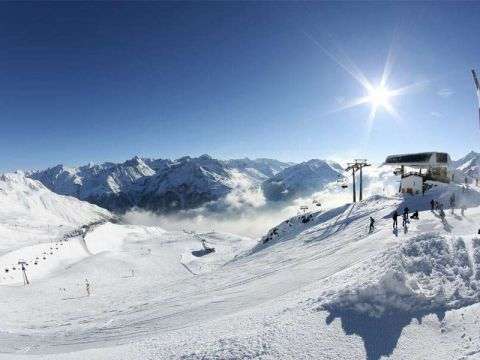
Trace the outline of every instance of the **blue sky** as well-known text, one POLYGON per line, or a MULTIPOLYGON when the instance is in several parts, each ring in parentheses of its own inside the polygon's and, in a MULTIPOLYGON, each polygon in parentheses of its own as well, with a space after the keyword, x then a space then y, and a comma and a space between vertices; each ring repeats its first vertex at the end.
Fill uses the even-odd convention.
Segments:
POLYGON ((359 156, 381 162, 390 153, 430 150, 446 150, 455 158, 477 149, 480 134, 474 89, 470 73, 472 67, 480 68, 480 3, 386 3, 308 2, 298 3, 77 3, 0 3, 0 109, 1 113, 0 170, 42 168, 60 163, 75 165, 91 162, 122 161, 135 155, 172 158, 207 153, 218 158, 267 157, 290 161, 301 161, 313 158, 331 158, 343 160, 359 156), (369 133, 366 126, 370 103, 342 111, 333 111, 351 100, 365 95, 365 89, 324 51, 339 53, 340 61, 354 63, 373 84, 379 82, 390 49, 394 62, 387 86, 392 89, 416 83, 414 90, 390 100, 399 115, 398 119, 380 107, 369 133))

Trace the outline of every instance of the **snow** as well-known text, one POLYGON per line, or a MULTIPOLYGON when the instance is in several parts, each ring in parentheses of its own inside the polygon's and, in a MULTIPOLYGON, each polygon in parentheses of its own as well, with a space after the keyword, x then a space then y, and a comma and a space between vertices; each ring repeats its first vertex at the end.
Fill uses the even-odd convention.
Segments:
POLYGON ((60 194, 74 196, 82 200, 86 200, 116 212, 122 212, 136 206, 146 209, 165 212, 173 210, 196 208, 209 202, 221 199, 232 191, 236 191, 238 183, 235 174, 240 174, 252 185, 258 188, 262 182, 293 164, 267 159, 236 159, 223 161, 214 159, 207 155, 203 155, 197 158, 185 157, 176 160, 162 159, 147 159, 136 157, 119 164, 111 163, 105 163, 98 165, 91 164, 74 168, 59 165, 49 169, 30 172, 27 175, 41 182, 50 189, 60 194))
MULTIPOLYGON (((439 359, 479 358, 480 352, 479 320, 480 240, 477 233, 480 216, 480 194, 477 188, 466 189, 454 184, 431 183, 432 187, 425 195, 403 197, 389 192, 399 184, 381 168, 366 171, 367 199, 357 204, 345 203, 325 211, 313 211, 293 217, 277 225, 258 241, 236 235, 211 232, 167 231, 157 227, 108 222, 108 212, 74 199, 53 194, 37 182, 18 176, 6 181, 2 201, 22 201, 15 217, 2 212, 0 262, 11 263, 19 257, 29 257, 70 234, 69 240, 46 261, 26 270, 32 281, 30 286, 22 286, 20 278, 0 283, 0 296, 4 311, 0 320, 0 359, 236 359, 240 358, 285 359, 311 358, 326 359, 434 358, 439 359), (420 220, 411 220, 406 228, 392 229, 391 213, 404 207, 420 210, 420 220), (464 203, 468 207, 462 217, 458 208, 453 214, 447 207, 452 192, 456 194, 458 206, 464 203), (442 220, 437 212, 430 211, 430 199, 436 199, 445 205, 446 219, 442 220), (368 219, 371 215, 376 220, 374 233, 368 234, 368 219), (42 216, 53 219, 55 231, 42 224, 42 216), (202 240, 216 252, 202 253, 202 240), (93 293, 87 297, 84 283, 87 278, 93 293), (42 242, 38 243, 35 234, 42 234, 42 242), (37 202, 47 204, 46 208, 36 207, 37 202), (74 213, 83 214, 78 221, 74 213)), ((332 186, 331 196, 338 190, 332 186)))
POLYGON ((334 163, 323 160, 314 160, 316 159, 288 167, 267 180, 261 185, 266 198, 274 201, 292 199, 292 198, 311 193, 336 180, 343 178, 343 171, 339 165, 334 163))

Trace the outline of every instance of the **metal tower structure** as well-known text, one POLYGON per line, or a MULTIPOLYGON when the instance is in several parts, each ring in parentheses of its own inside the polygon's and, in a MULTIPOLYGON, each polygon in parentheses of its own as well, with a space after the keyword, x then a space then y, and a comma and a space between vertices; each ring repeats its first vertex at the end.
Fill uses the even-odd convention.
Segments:
POLYGON ((360 175, 359 184, 359 201, 363 201, 363 168, 371 165, 372 164, 368 164, 366 159, 355 159, 353 163, 348 163, 348 165, 346 169, 346 171, 352 171, 352 180, 353 200, 354 204, 356 201, 356 172, 358 171, 360 175))
POLYGON ((480 124, 480 85, 474 69, 471 70, 473 77, 476 89, 477 96, 479 104, 478 106, 479 116, 479 126, 480 124))

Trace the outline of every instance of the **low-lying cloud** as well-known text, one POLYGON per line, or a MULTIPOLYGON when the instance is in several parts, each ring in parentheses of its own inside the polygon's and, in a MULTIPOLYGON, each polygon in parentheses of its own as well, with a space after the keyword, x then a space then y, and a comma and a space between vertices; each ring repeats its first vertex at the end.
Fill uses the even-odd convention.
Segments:
MULTIPOLYGON (((335 182, 327 185, 322 190, 311 195, 297 198, 289 202, 269 202, 264 198, 262 190, 239 177, 236 181, 236 185, 226 197, 197 209, 181 211, 174 214, 162 215, 139 209, 135 209, 128 212, 123 216, 123 221, 130 224, 153 226, 158 226, 171 231, 179 231, 183 230, 201 232, 208 232, 212 231, 230 233, 257 239, 261 238, 270 229, 287 219, 300 213, 300 207, 308 206, 308 211, 326 210, 343 205, 352 201, 352 193, 351 184, 345 189, 335 182)), ((364 198, 377 194, 387 196, 395 194, 398 190, 398 183, 390 168, 382 168, 372 167, 366 169, 364 173, 364 198)))

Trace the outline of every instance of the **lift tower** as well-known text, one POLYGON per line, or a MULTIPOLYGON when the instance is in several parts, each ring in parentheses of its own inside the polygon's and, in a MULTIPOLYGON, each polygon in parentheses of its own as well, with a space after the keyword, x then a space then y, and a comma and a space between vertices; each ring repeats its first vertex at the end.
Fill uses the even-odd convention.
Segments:
POLYGON ((476 91, 479 103, 479 124, 480 122, 480 85, 474 69, 471 70, 473 76, 474 84, 475 82, 476 91))
POLYGON ((367 166, 369 166, 372 164, 368 164, 366 159, 355 159, 353 163, 348 163, 348 165, 346 169, 346 171, 352 171, 352 180, 353 200, 354 204, 356 201, 356 173, 358 170, 360 174, 359 195, 359 200, 362 201, 363 199, 363 173, 362 169, 367 166))

